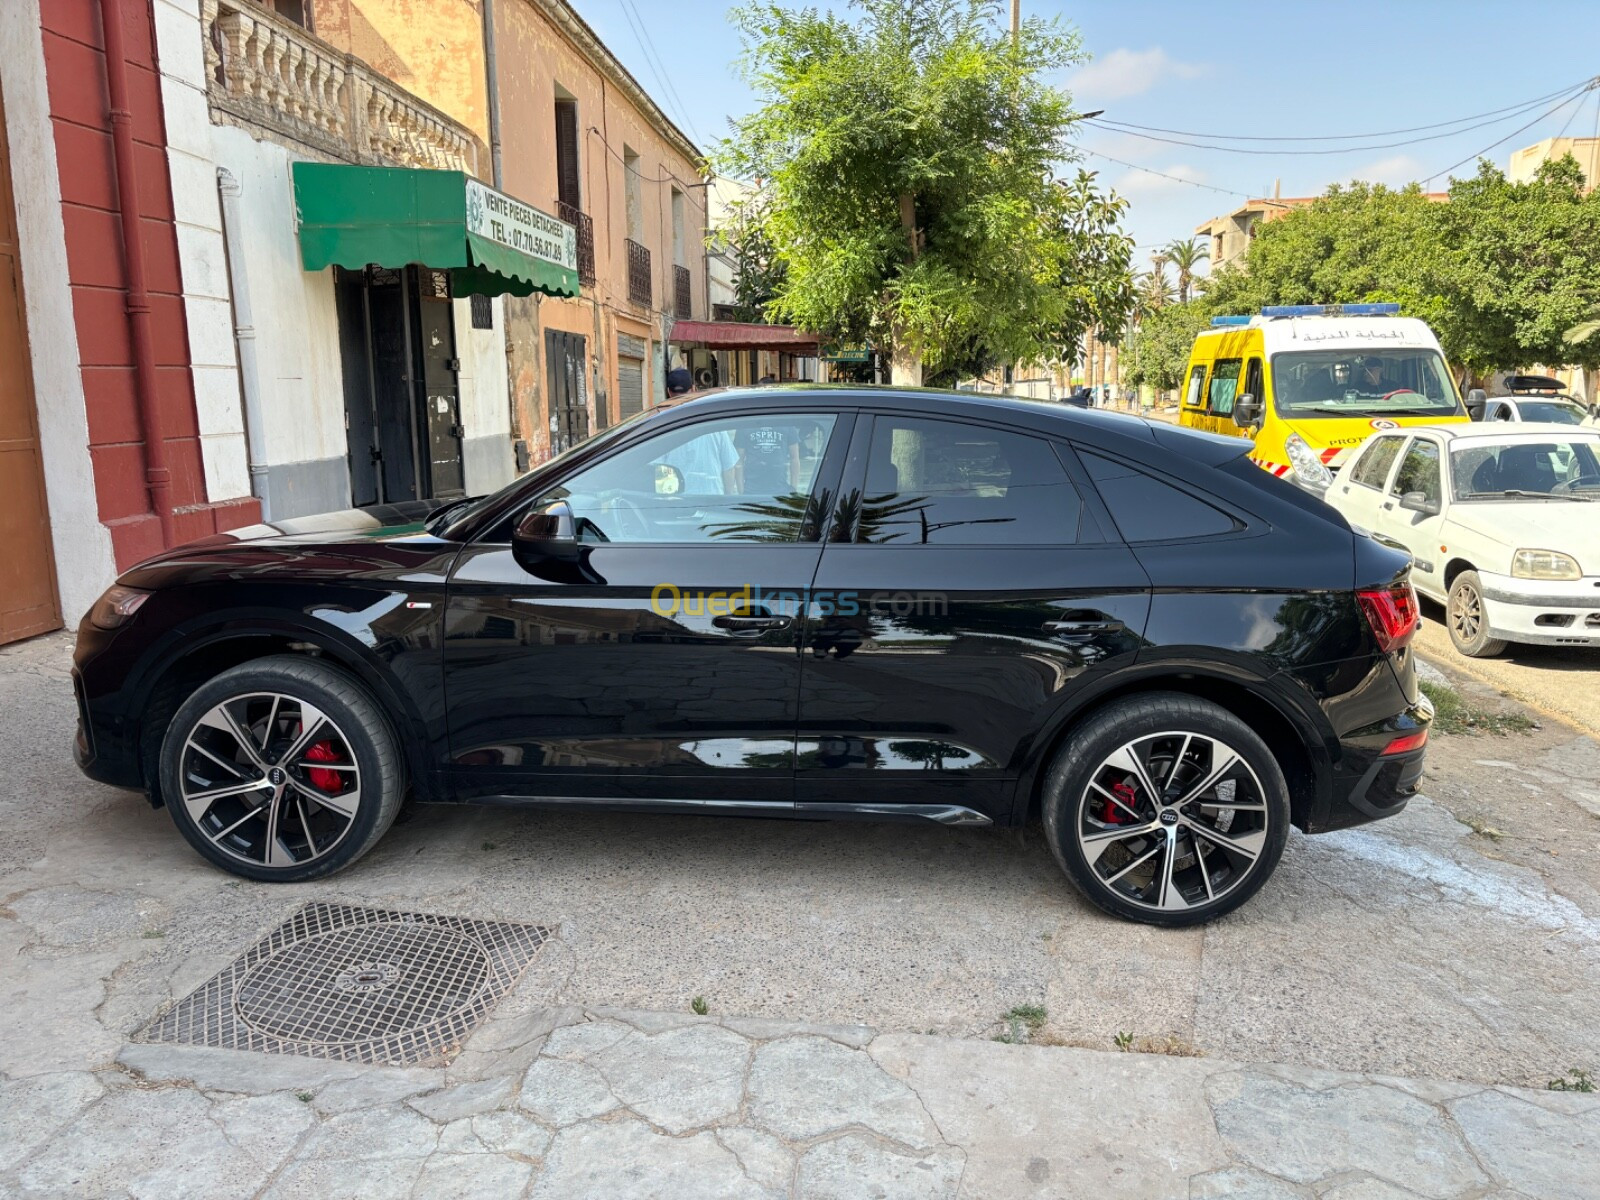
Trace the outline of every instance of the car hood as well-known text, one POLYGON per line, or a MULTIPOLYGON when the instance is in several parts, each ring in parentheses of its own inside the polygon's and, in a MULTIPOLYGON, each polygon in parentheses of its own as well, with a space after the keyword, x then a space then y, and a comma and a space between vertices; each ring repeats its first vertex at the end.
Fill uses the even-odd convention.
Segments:
POLYGON ((1450 507, 1449 517, 1452 522, 1513 549, 1524 548, 1557 550, 1575 555, 1588 572, 1600 571, 1600 504, 1558 500, 1545 501, 1507 500, 1456 503, 1450 507))
POLYGON ((219 541, 303 543, 307 541, 324 542, 381 539, 425 532, 422 525, 429 515, 454 501, 429 499, 377 505, 281 519, 276 521, 237 528, 197 544, 215 544, 219 541))

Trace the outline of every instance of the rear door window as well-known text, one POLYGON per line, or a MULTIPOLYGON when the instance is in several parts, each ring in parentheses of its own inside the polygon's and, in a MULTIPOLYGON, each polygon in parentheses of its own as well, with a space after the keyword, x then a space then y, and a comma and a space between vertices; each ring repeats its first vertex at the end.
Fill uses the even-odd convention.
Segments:
POLYGON ((1079 455, 1124 540, 1129 542, 1179 540, 1230 533, 1242 526, 1230 515, 1147 473, 1080 448, 1079 455))
POLYGON ((1216 415, 1228 415, 1232 413, 1242 367, 1242 359, 1217 360, 1211 373, 1207 396, 1209 410, 1216 415))
POLYGON ((1083 503, 1049 441, 970 422, 881 416, 874 420, 864 490, 853 540, 881 544, 931 544, 957 546, 1072 544, 1079 541, 1083 503))
POLYGON ((1384 436, 1373 439, 1363 452, 1360 459, 1353 467, 1351 473, 1352 482, 1382 491, 1391 468, 1402 444, 1402 438, 1394 436, 1384 436))

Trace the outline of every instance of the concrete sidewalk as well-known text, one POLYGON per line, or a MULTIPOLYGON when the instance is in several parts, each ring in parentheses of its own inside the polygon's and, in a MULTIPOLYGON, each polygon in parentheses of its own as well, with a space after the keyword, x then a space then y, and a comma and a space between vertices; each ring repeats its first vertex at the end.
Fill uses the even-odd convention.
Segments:
POLYGON ((398 1069, 167 1045, 126 1045, 113 1068, 36 1075, 0 1083, 0 1195, 26 1197, 537 1197, 833 1198, 1208 1197, 1530 1197, 1594 1197, 1600 1182, 1600 1097, 1160 1056, 953 1039, 839 1026, 603 1009, 548 1009, 489 1019, 449 1067, 398 1069))

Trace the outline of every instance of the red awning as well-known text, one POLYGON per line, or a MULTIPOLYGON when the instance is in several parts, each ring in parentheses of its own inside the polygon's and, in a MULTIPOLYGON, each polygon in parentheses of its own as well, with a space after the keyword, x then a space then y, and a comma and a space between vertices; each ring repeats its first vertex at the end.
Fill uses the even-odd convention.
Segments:
POLYGON ((808 356, 818 355, 818 340, 815 336, 796 329, 792 326, 734 322, 711 322, 680 320, 675 323, 669 341, 678 344, 702 344, 711 349, 781 351, 808 356))

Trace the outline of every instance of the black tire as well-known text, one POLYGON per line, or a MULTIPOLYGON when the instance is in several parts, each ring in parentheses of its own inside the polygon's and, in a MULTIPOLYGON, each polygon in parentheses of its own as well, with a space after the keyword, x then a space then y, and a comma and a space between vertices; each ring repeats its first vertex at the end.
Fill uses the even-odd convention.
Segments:
POLYGON ((1490 636, 1481 578, 1475 570, 1462 571, 1452 583, 1446 608, 1446 624, 1453 646, 1463 655, 1476 658, 1493 657, 1503 652, 1508 645, 1507 641, 1490 636))
POLYGON ((405 775, 391 723, 366 689, 341 670, 312 658, 281 654, 244 663, 209 679, 178 708, 163 738, 159 759, 162 798, 181 834, 211 863, 242 877, 265 882, 297 882, 331 875, 363 856, 393 824, 405 794, 405 775), (218 723, 217 712, 231 713, 252 743, 247 750, 218 723), (321 742, 303 729, 307 719, 328 736, 321 742), (273 757, 294 750, 298 742, 305 746, 294 762, 273 757), (244 792, 207 803, 211 790, 244 792), (250 717, 278 696, 257 727, 250 717), (281 826, 266 824, 275 806, 281 826), (304 839, 304 854, 296 855, 296 839, 304 839), (315 780, 334 780, 319 793, 315 780), (266 836, 281 827, 284 836, 266 836))
MULTIPOLYGON (((1282 770, 1266 743, 1239 718, 1215 704, 1184 693, 1154 692, 1113 701, 1073 730, 1046 774, 1041 812, 1047 841, 1064 872, 1089 901, 1113 916, 1167 928, 1200 925, 1244 904, 1266 882, 1278 864, 1290 826, 1289 794, 1282 770), (1140 902, 1102 877, 1080 838, 1109 845, 1119 840, 1115 826, 1125 823, 1135 831, 1123 835, 1121 845, 1100 852, 1097 860, 1110 858, 1112 851, 1127 855, 1125 862, 1113 861, 1105 869, 1110 873, 1169 835, 1167 817, 1157 819, 1162 803, 1149 805, 1148 816, 1139 817, 1095 785, 1119 769, 1107 761, 1130 746, 1175 747, 1146 775, 1159 790, 1164 785, 1158 774, 1165 763, 1165 784, 1180 798, 1191 783, 1202 782, 1230 750, 1241 762, 1222 783, 1195 793, 1219 801, 1208 818, 1197 806, 1201 800, 1173 808, 1170 836, 1179 840, 1166 842, 1178 881, 1199 877, 1204 889, 1193 894, 1210 897, 1213 891, 1213 874, 1227 884, 1213 898, 1184 903, 1180 909, 1140 902), (1243 867, 1195 828, 1225 833, 1224 816, 1241 844, 1259 848, 1243 867), (1179 848, 1185 843, 1196 850, 1186 860, 1179 848), (1143 843, 1138 829, 1153 831, 1143 843)), ((1147 812, 1137 785, 1116 794, 1127 798, 1143 814, 1147 812)), ((1160 848, 1152 861, 1152 876, 1164 861, 1160 848)), ((1182 899, 1183 882, 1171 893, 1182 899)))

